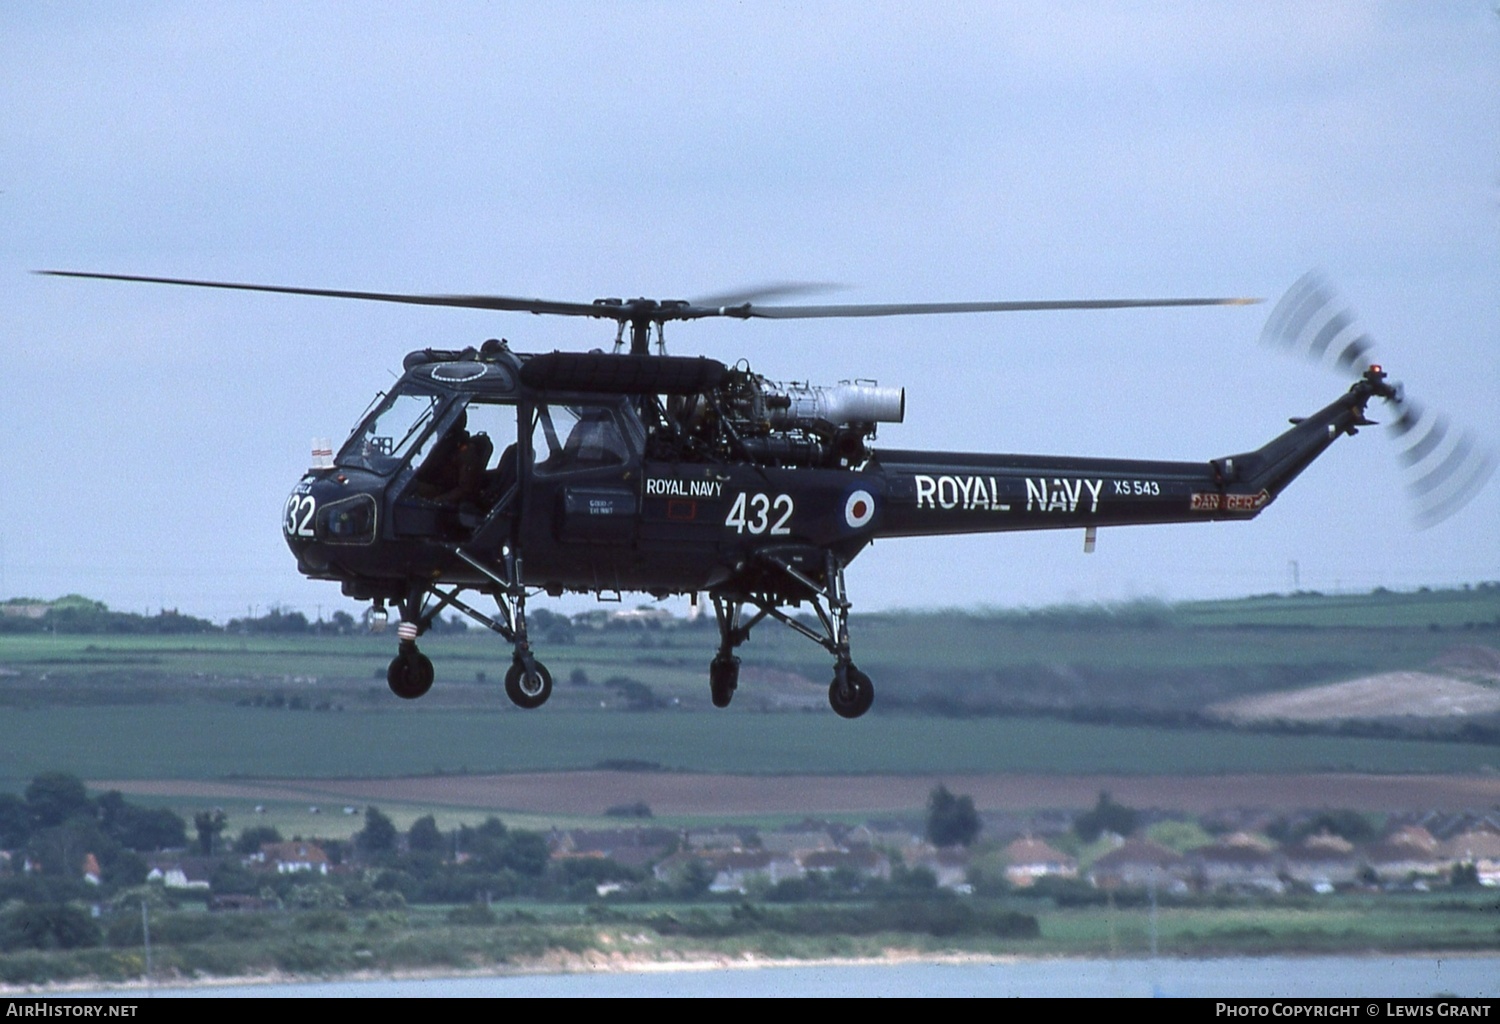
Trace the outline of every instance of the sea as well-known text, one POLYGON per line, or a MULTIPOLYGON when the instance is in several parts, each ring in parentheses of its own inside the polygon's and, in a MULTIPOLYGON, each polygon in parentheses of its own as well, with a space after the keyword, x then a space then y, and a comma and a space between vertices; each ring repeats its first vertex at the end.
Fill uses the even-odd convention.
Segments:
POLYGON ((284 983, 131 987, 67 992, 67 998, 621 998, 950 997, 1249 998, 1500 998, 1500 956, 1429 956, 1285 957, 1206 959, 1045 959, 944 962, 825 963, 765 966, 677 965, 622 971, 284 983))

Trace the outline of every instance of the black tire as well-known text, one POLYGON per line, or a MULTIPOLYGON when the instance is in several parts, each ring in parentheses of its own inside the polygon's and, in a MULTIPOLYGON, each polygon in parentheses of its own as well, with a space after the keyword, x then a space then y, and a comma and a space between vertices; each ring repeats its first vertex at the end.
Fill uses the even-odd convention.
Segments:
POLYGON ((732 655, 715 657, 710 666, 710 687, 712 704, 718 708, 725 708, 729 706, 737 686, 740 659, 732 655))
POLYGON ((388 685, 393 694, 402 699, 411 700, 419 698, 429 691, 436 676, 431 660, 419 651, 413 649, 398 654, 390 663, 387 674, 388 685))
POLYGON ((505 679, 505 691, 512 702, 523 709, 535 709, 546 703, 552 691, 552 679, 549 672, 543 664, 532 660, 530 672, 521 660, 515 660, 507 673, 505 679))
POLYGON ((874 698, 873 684, 868 676, 850 664, 840 679, 840 673, 836 671, 834 679, 830 685, 829 696, 830 705, 839 716, 848 719, 859 718, 871 708, 874 698))

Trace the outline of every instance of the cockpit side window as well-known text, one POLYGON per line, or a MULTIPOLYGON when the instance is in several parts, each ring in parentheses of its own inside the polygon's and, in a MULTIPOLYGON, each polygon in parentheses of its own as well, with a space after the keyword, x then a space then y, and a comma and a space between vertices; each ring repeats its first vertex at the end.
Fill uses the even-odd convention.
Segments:
POLYGON ((517 410, 514 404, 471 400, 436 437, 435 443, 424 445, 413 460, 416 471, 412 494, 442 504, 476 503, 488 508, 505 496, 517 480, 517 410))
POLYGON ((362 429, 356 431, 345 444, 336 461, 338 466, 368 470, 383 475, 393 472, 426 437, 441 400, 440 395, 411 391, 402 391, 390 395, 367 421, 362 429))
POLYGON ((553 474, 579 470, 604 468, 625 464, 630 456, 630 449, 612 409, 607 406, 550 404, 537 407, 532 438, 534 466, 539 474, 553 474))

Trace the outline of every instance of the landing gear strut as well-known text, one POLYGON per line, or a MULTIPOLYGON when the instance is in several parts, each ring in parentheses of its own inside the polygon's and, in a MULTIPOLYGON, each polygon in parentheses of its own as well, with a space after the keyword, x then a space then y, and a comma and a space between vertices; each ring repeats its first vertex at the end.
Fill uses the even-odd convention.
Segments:
POLYGON ((822 584, 788 560, 767 553, 761 556, 765 566, 794 582, 805 594, 821 626, 821 632, 782 610, 787 601, 779 594, 757 593, 734 595, 712 594, 721 640, 720 649, 710 666, 710 691, 715 707, 727 707, 737 684, 740 659, 731 652, 747 639, 753 627, 768 616, 821 645, 835 657, 834 677, 829 689, 829 702, 835 712, 843 718, 859 718, 873 706, 874 688, 870 678, 852 664, 848 628, 849 604, 845 590, 843 566, 832 552, 826 554, 822 584), (747 620, 741 617, 746 603, 757 609, 747 620))
MULTIPOLYGON (((461 600, 462 586, 445 591, 431 584, 414 585, 399 605, 401 620, 398 630, 401 646, 386 673, 391 692, 404 699, 415 699, 429 691, 435 674, 430 660, 416 649, 416 638, 427 631, 440 611, 450 606, 503 636, 514 645, 513 661, 505 676, 505 691, 512 702, 526 710, 542 706, 552 694, 552 677, 544 665, 534 657, 528 640, 525 613, 526 594, 521 582, 521 560, 505 548, 503 567, 494 568, 460 548, 454 553, 497 585, 493 592, 501 617, 490 617, 461 600), (427 601, 429 595, 437 599, 428 607, 427 601)), ((377 599, 376 614, 384 613, 383 605, 377 599)))
POLYGON ((711 663, 709 676, 711 701, 716 708, 728 707, 737 688, 740 662, 733 650, 748 638, 751 628, 765 616, 764 612, 759 613, 747 623, 741 623, 741 604, 719 595, 711 595, 721 639, 719 651, 711 663))

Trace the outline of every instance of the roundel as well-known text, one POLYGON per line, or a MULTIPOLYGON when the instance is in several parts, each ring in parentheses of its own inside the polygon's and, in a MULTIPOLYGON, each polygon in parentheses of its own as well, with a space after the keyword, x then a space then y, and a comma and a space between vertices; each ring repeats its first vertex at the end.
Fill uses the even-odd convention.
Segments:
POLYGON ((844 512, 846 522, 850 528, 860 528, 868 524, 873 517, 875 510, 875 500, 869 492, 861 489, 850 494, 845 503, 844 512))

